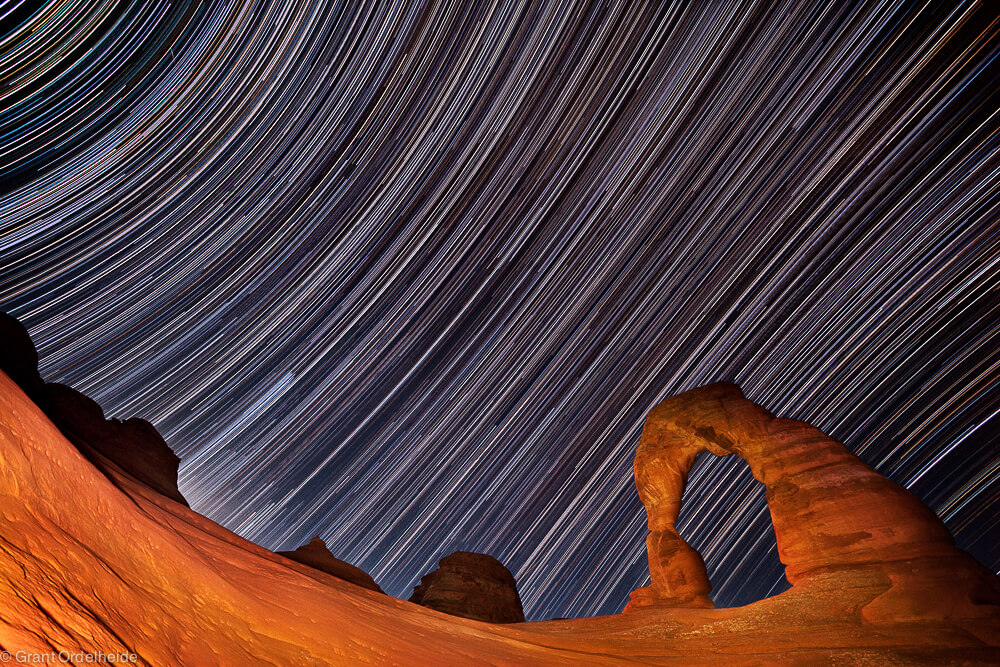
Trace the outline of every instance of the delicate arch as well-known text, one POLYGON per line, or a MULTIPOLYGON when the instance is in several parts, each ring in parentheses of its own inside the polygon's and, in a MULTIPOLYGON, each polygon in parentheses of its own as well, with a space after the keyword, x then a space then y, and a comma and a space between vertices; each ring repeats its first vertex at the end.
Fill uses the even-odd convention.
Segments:
POLYGON ((711 607, 709 581, 701 555, 680 537, 675 527, 689 470, 700 452, 707 451, 722 457, 733 453, 746 460, 755 478, 764 484, 779 553, 788 580, 794 587, 813 575, 916 558, 956 557, 952 536, 929 508, 907 491, 871 469, 843 445, 804 422, 777 418, 745 398, 737 385, 722 383, 699 388, 665 400, 648 414, 635 457, 635 479, 639 495, 647 511, 649 532, 647 544, 651 585, 633 592, 629 608, 658 604, 685 607, 711 607))

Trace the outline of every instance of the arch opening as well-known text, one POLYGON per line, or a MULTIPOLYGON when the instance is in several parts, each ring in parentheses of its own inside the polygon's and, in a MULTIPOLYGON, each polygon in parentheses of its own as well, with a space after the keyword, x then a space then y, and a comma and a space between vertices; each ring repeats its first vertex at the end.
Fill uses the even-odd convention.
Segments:
POLYGON ((711 587, 710 598, 717 608, 740 607, 779 594, 790 588, 778 553, 776 537, 763 485, 754 478, 748 464, 738 456, 718 456, 703 450, 697 457, 689 473, 676 526, 678 533, 703 559, 711 587), (733 502, 731 493, 720 494, 718 489, 738 489, 737 501, 733 502))

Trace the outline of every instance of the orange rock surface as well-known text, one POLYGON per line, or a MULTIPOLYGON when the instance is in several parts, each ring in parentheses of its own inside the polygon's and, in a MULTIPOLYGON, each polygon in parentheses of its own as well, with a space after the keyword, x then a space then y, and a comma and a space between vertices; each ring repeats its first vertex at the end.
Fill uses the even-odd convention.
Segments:
POLYGON ((188 504, 177 487, 179 459, 152 425, 143 419, 133 418, 125 420, 106 419, 103 410, 97 402, 72 388, 58 383, 44 383, 39 373, 37 352, 24 326, 16 318, 0 311, 0 367, 53 422, 83 455, 113 480, 129 477, 178 502, 188 504))
MULTIPOLYGON (((856 471, 856 460, 817 436, 787 441, 792 454, 781 455, 777 446, 758 452, 715 422, 716 436, 705 440, 718 448, 720 433, 737 444, 769 487, 785 478, 801 481, 813 504, 798 508, 790 499, 799 491, 780 483, 773 491, 778 534, 796 584, 783 594, 741 608, 719 609, 651 605, 618 616, 500 625, 453 617, 364 589, 268 552, 126 476, 113 484, 87 460, 5 374, 0 374, 0 650, 37 655, 59 650, 108 654, 133 651, 144 665, 344 665, 367 664, 440 665, 731 664, 891 664, 982 662, 997 658, 999 614, 986 598, 967 600, 974 569, 903 492, 885 491, 889 505, 865 520, 860 509, 850 512, 860 527, 831 525, 835 504, 823 501, 824 488, 835 494, 842 474, 844 485, 863 478, 875 490, 892 488, 871 472, 856 471), (807 484, 809 468, 820 474, 826 466, 842 471, 819 484, 807 484), (807 451, 814 446, 829 453, 817 469, 807 451), (888 521, 904 520, 895 539, 887 539, 888 521), (815 536, 799 521, 802 516, 820 520, 815 536), (946 579, 935 563, 941 560, 957 566, 946 579), (936 598, 955 612, 927 608, 927 601, 936 598), (875 536, 834 539, 878 529, 875 536), (886 556, 893 565, 878 564, 886 556)), ((759 410, 742 402, 736 411, 718 406, 716 415, 731 422, 759 410)), ((672 424, 679 420, 658 407, 656 417, 672 424)), ((669 489, 677 480, 664 484, 664 506, 669 514, 669 489)), ((997 581, 980 572, 987 594, 997 581)))

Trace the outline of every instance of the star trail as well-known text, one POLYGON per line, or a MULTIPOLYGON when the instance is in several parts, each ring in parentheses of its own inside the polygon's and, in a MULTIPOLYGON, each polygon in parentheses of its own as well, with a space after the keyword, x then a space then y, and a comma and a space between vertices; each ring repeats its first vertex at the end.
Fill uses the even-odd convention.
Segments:
MULTIPOLYGON (((388 593, 404 598, 438 559, 457 549, 494 554, 515 574, 528 619, 617 613, 647 579, 644 512, 632 480, 632 460, 645 413, 668 395, 721 379, 739 383, 748 397, 775 413, 814 423, 935 509, 964 548, 996 572, 1000 567, 1000 18, 986 2, 756 3, 324 3, 297 1, 142 2, 12 1, 0 9, 0 306, 26 323, 39 349, 43 376, 89 393, 114 417, 147 417, 181 456, 181 489, 196 510, 268 549, 291 549, 320 534, 335 555, 368 570, 388 593)), ((679 531, 706 557, 717 606, 741 606, 785 588, 763 491, 742 460, 700 459, 690 480, 679 531)))

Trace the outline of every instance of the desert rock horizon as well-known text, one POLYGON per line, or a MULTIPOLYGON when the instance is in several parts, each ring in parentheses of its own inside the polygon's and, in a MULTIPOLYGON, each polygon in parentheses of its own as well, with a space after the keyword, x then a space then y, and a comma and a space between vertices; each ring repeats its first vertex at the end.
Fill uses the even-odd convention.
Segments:
MULTIPOLYGON (((190 509, 151 467, 110 465, 84 453, 35 401, 45 399, 27 364, 4 360, 0 391, 0 651, 37 655, 57 651, 134 654, 139 665, 511 664, 793 664, 838 662, 856 664, 977 664, 996 661, 1000 644, 1000 579, 958 548, 936 516, 911 494, 865 465, 842 445, 808 424, 777 418, 745 398, 735 385, 709 385, 665 400, 649 414, 636 454, 636 483, 649 518, 650 586, 635 593, 625 613, 591 618, 500 624, 468 620, 385 595, 308 564, 302 565, 251 543, 190 509), (688 469, 702 451, 742 456, 765 487, 780 552, 792 589, 743 607, 712 609, 705 566, 674 528, 688 469)), ((116 441, 112 453, 150 439, 146 436, 116 441)), ((153 458, 173 473, 176 486, 176 465, 163 455, 153 458)))

